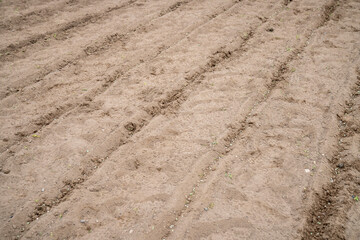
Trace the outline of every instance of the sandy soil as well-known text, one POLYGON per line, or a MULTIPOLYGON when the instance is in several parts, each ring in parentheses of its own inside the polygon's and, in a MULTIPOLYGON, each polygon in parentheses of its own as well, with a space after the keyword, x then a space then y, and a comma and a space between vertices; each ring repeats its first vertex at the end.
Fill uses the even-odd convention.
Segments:
POLYGON ((0 167, 0 239, 332 239, 360 239, 360 0, 100 0, 1 0, 0 5, 0 167))

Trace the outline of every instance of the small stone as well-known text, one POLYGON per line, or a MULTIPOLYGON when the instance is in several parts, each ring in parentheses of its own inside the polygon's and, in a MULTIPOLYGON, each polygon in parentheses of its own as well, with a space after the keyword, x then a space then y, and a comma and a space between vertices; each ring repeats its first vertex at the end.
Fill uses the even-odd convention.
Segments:
POLYGON ((41 192, 44 192, 46 190, 43 188, 42 187, 41 192))
POLYGON ((9 174, 10 172, 10 170, 8 169, 4 169, 3 172, 5 174, 9 174))
POLYGON ((129 232, 129 234, 132 234, 134 230, 132 228, 129 232))
POLYGON ((131 132, 135 131, 137 126, 136 125, 135 123, 130 122, 128 123, 124 126, 125 128, 126 129, 131 132))
POLYGON ((339 168, 344 168, 344 163, 340 163, 336 166, 339 168))
POLYGON ((170 225, 170 229, 174 228, 174 225, 170 225))
POLYGON ((86 221, 82 219, 81 221, 80 219, 80 223, 85 223, 86 221))
POLYGON ((271 26, 270 28, 267 28, 266 31, 271 32, 275 31, 274 30, 271 26))
POLYGON ((203 209, 206 211, 208 211, 208 208, 206 207, 203 209))

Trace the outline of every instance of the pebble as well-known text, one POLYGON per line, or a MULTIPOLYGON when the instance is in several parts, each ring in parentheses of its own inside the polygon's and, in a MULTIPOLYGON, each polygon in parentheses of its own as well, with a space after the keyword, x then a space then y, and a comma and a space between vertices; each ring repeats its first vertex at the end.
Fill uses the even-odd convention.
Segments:
POLYGON ((82 219, 81 221, 80 219, 80 223, 85 223, 86 221, 82 219))
POLYGON ((133 231, 132 228, 129 232, 130 234, 134 232, 133 231))
POLYGON ((203 209, 206 211, 208 211, 208 208, 206 207, 203 209))
POLYGON ((10 172, 10 170, 8 169, 4 169, 3 172, 5 174, 9 174, 10 172))
POLYGON ((339 168, 344 168, 344 163, 340 163, 336 166, 339 168))
POLYGON ((41 192, 44 192, 46 190, 43 188, 42 187, 41 192))

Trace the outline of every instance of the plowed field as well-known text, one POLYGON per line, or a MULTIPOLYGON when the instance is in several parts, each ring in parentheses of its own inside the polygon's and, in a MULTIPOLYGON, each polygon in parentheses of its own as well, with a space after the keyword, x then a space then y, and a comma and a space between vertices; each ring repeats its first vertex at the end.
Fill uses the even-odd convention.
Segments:
POLYGON ((0 239, 167 239, 360 239, 360 0, 46 0, 0 0, 0 239))

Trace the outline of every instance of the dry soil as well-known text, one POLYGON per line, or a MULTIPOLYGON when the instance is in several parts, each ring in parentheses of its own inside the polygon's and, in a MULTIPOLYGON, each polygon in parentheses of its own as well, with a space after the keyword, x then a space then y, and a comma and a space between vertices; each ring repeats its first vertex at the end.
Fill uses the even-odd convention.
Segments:
POLYGON ((73 0, 0 0, 0 239, 7 239, 220 239, 360 239, 360 0, 73 0))

